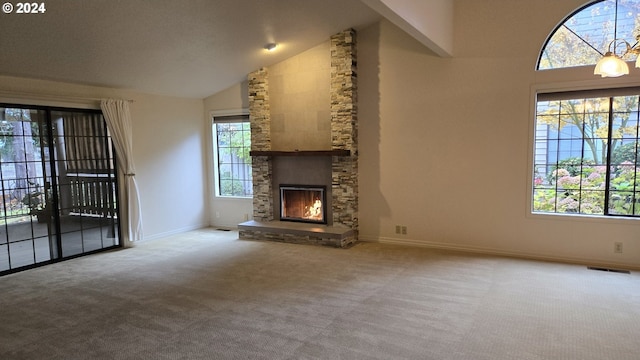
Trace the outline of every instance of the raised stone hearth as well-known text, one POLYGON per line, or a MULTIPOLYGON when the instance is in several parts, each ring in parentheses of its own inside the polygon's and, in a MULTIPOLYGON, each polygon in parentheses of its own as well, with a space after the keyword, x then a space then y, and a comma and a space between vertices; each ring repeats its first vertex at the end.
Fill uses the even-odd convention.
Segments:
MULTIPOLYGON (((252 147, 253 201, 253 220, 238 225, 240 239, 265 240, 344 247, 348 247, 357 241, 358 231, 358 187, 357 112, 356 99, 357 87, 355 30, 350 29, 331 37, 329 49, 331 73, 329 90, 330 96, 327 111, 320 109, 314 123, 319 128, 330 128, 330 135, 327 131, 327 148, 301 148, 281 140, 289 138, 296 142, 297 133, 283 135, 283 130, 291 123, 281 122, 291 114, 277 114, 278 123, 273 126, 270 102, 269 83, 269 71, 265 67, 249 75, 249 105, 252 147), (311 183, 327 187, 327 224, 315 224, 280 221, 279 199, 274 195, 280 184, 275 183, 284 179, 289 183, 305 185, 309 178, 324 179, 326 175, 326 180, 311 183), (293 171, 283 170, 283 165, 294 169, 305 168, 301 180, 292 180, 288 177, 293 171), (306 166, 320 163, 317 174, 310 174, 306 166), (275 126, 277 133, 278 144, 272 144, 272 129, 275 126), (323 116, 326 112, 326 126, 323 116), (274 169, 280 172, 274 176, 274 169), (299 160, 291 161, 292 156, 299 160)), ((278 83, 284 82, 280 75, 278 83)), ((301 104, 293 103, 294 108, 301 104)))
POLYGON ((241 239, 262 240, 267 240, 303 244, 319 245, 343 248, 349 247, 355 242, 354 231, 355 230, 341 226, 334 226, 278 221, 259 222, 257 221, 248 221, 238 225, 240 236, 241 239))

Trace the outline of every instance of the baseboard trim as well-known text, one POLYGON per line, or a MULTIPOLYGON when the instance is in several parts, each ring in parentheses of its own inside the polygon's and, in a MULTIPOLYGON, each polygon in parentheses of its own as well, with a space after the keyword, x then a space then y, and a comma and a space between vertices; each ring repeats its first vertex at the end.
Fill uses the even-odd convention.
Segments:
POLYGON ((154 234, 150 236, 145 236, 139 241, 133 243, 136 243, 149 241, 158 239, 178 234, 190 231, 207 228, 211 226, 207 224, 201 224, 199 225, 195 225, 181 228, 161 233, 154 234))
POLYGON ((436 249, 490 255, 517 258, 532 260, 545 261, 603 267, 632 270, 640 270, 640 265, 621 262, 617 262, 605 261, 597 259, 566 257, 531 253, 516 251, 507 251, 499 249, 446 243, 411 239, 404 239, 366 236, 360 235, 358 241, 407 246, 422 247, 436 249))

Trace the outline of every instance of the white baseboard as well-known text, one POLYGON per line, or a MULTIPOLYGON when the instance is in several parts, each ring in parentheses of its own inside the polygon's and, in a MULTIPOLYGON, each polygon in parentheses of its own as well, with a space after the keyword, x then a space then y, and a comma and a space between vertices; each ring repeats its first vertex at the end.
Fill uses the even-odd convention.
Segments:
POLYGON ((499 249, 483 247, 438 242, 410 239, 405 239, 382 237, 373 237, 360 234, 358 240, 366 242, 373 242, 386 244, 421 247, 445 250, 474 253, 534 260, 586 265, 591 266, 596 266, 619 269, 640 270, 640 265, 621 262, 604 261, 599 259, 582 258, 557 256, 545 254, 530 253, 518 251, 510 251, 499 249))
POLYGON ((159 233, 148 236, 143 235, 143 239, 137 242, 143 242, 157 239, 173 235, 190 231, 209 227, 209 225, 207 224, 201 224, 199 225, 195 225, 181 228, 161 233, 159 233))

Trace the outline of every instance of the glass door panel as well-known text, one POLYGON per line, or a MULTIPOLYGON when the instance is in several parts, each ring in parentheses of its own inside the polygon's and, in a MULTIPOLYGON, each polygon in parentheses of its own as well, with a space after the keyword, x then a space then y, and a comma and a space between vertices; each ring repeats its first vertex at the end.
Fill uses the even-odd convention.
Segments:
POLYGON ((52 111, 56 149, 55 167, 57 174, 57 189, 59 209, 61 242, 63 256, 72 256, 118 245, 116 205, 116 176, 112 143, 107 131, 106 124, 101 114, 63 111, 52 111))
POLYGON ((12 108, 0 108, 0 171, 1 193, 3 201, 0 217, 0 271, 33 265, 39 262, 48 261, 56 258, 57 254, 51 252, 51 241, 56 239, 48 221, 38 221, 40 213, 51 209, 47 207, 50 198, 47 187, 51 180, 50 169, 47 165, 49 151, 47 137, 46 112, 38 109, 12 108))

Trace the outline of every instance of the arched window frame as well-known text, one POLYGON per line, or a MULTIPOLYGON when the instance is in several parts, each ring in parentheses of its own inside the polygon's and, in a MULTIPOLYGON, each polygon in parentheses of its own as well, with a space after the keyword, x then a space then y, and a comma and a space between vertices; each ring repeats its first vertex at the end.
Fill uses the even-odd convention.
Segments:
MULTIPOLYGON (((550 70, 570 67, 594 65, 606 52, 610 43, 615 39, 622 39, 632 45, 636 44, 637 31, 640 27, 640 0, 597 0, 589 3, 579 8, 567 16, 548 36, 539 54, 536 64, 536 70, 550 70), (554 60, 561 62, 555 65, 549 63, 551 60, 549 54, 555 51, 562 55, 554 60)), ((624 51, 624 45, 613 43, 612 48, 616 54, 621 55, 624 51)), ((632 59, 623 59, 627 61, 632 59)))

